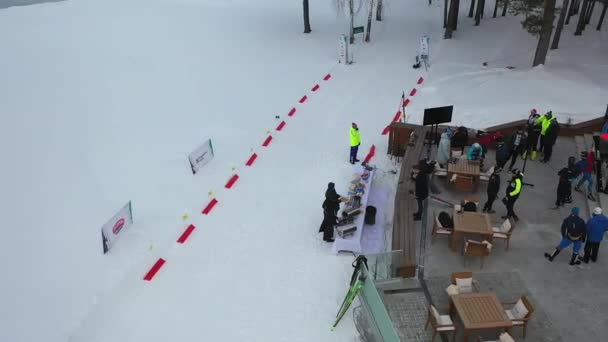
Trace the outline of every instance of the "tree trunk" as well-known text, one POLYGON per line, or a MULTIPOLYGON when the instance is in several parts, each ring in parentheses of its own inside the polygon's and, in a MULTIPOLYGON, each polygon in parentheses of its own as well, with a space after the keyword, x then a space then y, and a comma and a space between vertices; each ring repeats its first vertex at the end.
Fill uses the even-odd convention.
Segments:
POLYGON ((572 1, 570 4, 569 8, 567 12, 566 20, 565 21, 565 25, 567 25, 569 24, 570 18, 573 14, 574 8, 575 6, 578 2, 578 0, 572 0, 572 1))
POLYGON ((573 12, 573 15, 578 15, 579 13, 582 2, 581 0, 576 0, 576 5, 573 12))
POLYGON ((562 7, 560 11, 560 14, 555 32, 552 43, 551 48, 552 49, 558 49, 559 42, 567 13, 569 4, 569 0, 564 0, 562 7))
POLYGON ((454 16, 453 14, 455 10, 457 0, 450 0, 450 3, 448 17, 448 21, 446 26, 444 35, 444 39, 451 39, 452 37, 453 30, 454 24, 454 16))
POLYGON ((576 30, 574 34, 575 36, 579 36, 582 35, 582 31, 584 30, 585 23, 586 21, 585 14, 587 10, 588 2, 588 0, 583 0, 578 22, 576 30))
MULTIPOLYGON (((475 0, 471 0, 471 2, 469 10, 468 17, 472 18, 474 14, 475 6, 475 0)), ((478 1, 479 3, 479 0, 478 1)))
POLYGON ((372 21, 374 4, 374 0, 371 0, 370 3, 369 13, 368 18, 367 29, 365 38, 365 42, 369 42, 370 40, 371 27, 372 21))
POLYGON ((589 24, 592 16, 593 11, 595 6, 596 0, 591 0, 591 6, 587 6, 589 7, 586 20, 586 24, 589 24))
POLYGON ((597 29, 597 31, 600 31, 602 26, 603 21, 608 8, 608 2, 604 2, 604 4, 602 12, 600 18, 598 22, 597 29))
POLYGON ((349 43, 352 44, 354 43, 354 5, 353 0, 349 0, 349 4, 350 20, 350 36, 349 43))
POLYGON ((509 0, 505 0, 504 7, 503 5, 502 15, 503 17, 506 16, 508 6, 509 2, 509 0))
POLYGON ((382 6, 383 0, 378 0, 377 8, 376 13, 376 20, 378 21, 382 21, 382 6))
POLYGON ((479 26, 483 11, 483 7, 485 4, 485 0, 478 0, 476 13, 475 16, 475 26, 479 26))
POLYGON ((444 22, 443 27, 446 28, 448 20, 448 0, 444 0, 444 22))
POLYGON ((304 33, 310 33, 311 31, 309 16, 309 0, 303 0, 303 6, 304 26, 304 33))
POLYGON ((481 3, 482 1, 482 6, 481 6, 482 8, 480 16, 481 20, 482 19, 484 18, 485 8, 485 4, 486 0, 482 0, 481 3))
POLYGON ((456 3, 455 8, 455 10, 453 14, 454 18, 453 25, 453 30, 455 31, 457 30, 458 22, 459 10, 460 0, 456 0, 455 3, 456 3))
POLYGON ((538 43, 533 63, 533 67, 545 63, 546 58, 548 51, 551 39, 551 35, 553 30, 553 25, 555 10, 555 6, 556 0, 545 0, 544 2, 543 21, 538 43))
POLYGON ((493 18, 496 18, 497 15, 498 3, 499 0, 495 0, 495 5, 493 13, 493 18))

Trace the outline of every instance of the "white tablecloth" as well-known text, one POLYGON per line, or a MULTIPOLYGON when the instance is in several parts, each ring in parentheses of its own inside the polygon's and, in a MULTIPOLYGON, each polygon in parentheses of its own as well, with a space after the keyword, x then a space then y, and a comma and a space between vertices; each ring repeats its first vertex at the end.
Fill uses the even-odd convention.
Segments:
MULTIPOLYGON (((357 253, 361 253, 362 249, 361 241, 364 223, 365 213, 374 174, 374 170, 372 170, 367 181, 362 181, 365 185, 365 190, 363 196, 361 196, 361 205, 362 213, 357 216, 353 223, 358 227, 354 234, 341 239, 336 233, 334 237, 335 240, 332 247, 332 253, 337 254, 341 251, 351 251, 357 253)), ((359 165, 354 167, 354 172, 358 174, 362 174, 365 168, 359 165)), ((341 211, 339 214, 339 219, 341 216, 341 211)))

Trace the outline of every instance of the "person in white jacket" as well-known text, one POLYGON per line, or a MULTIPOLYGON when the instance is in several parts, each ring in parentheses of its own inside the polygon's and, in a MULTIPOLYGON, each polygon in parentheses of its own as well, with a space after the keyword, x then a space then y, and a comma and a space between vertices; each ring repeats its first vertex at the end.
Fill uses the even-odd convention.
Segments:
POLYGON ((444 169, 445 165, 450 158, 451 148, 451 144, 449 134, 447 131, 441 134, 441 138, 439 144, 436 159, 439 164, 444 169))

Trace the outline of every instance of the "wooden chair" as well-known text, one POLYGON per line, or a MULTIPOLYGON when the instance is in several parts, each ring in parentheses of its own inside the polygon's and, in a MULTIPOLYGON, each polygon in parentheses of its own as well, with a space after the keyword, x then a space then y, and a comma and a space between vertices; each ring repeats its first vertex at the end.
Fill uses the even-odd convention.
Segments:
POLYGON ((462 208, 463 207, 468 203, 472 203, 475 204, 476 210, 476 212, 479 208, 480 202, 480 200, 476 198, 464 198, 461 204, 462 208))
POLYGON ((473 292, 479 292, 479 290, 476 284, 477 283, 473 277, 473 273, 471 272, 456 272, 451 274, 451 284, 456 285, 457 285, 456 279, 472 279, 472 284, 473 292))
POLYGON ((466 267, 466 256, 481 257, 481 264, 480 269, 482 269, 484 264, 484 260, 486 256, 489 256, 490 252, 490 247, 488 247, 488 244, 472 240, 467 240, 465 237, 464 241, 462 253, 464 266, 466 267))
POLYGON ((511 236, 514 228, 515 228, 515 224, 508 219, 505 219, 505 220, 500 227, 492 227, 493 233, 493 240, 498 239, 505 240, 506 242, 506 251, 510 250, 509 249, 509 245, 511 236))
POLYGON ((435 236, 439 235, 443 236, 447 236, 451 237, 454 231, 442 226, 438 218, 438 214, 435 212, 433 212, 434 222, 433 220, 432 237, 431 243, 433 244, 434 242, 435 236))
POLYGON ((514 305, 510 308, 512 309, 504 310, 514 326, 523 326, 523 338, 525 339, 526 334, 527 324, 531 317, 535 309, 525 295, 522 295, 520 299, 516 302, 506 302, 501 304, 514 305), (524 307, 526 312, 527 311, 523 317, 517 317, 517 311, 522 310, 524 307))
POLYGON ((456 331, 456 327, 451 318, 450 315, 440 315, 439 313, 433 305, 429 305, 426 324, 425 325, 425 330, 428 329, 429 322, 433 330, 433 333, 431 342, 434 342, 435 338, 438 333, 447 333, 452 332, 452 341, 456 342, 455 341, 456 331))

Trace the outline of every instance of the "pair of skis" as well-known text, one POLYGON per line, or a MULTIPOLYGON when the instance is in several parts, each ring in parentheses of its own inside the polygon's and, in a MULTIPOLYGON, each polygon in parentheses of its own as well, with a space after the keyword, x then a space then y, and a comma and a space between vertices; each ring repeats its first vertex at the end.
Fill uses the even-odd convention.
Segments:
POLYGON ((349 290, 346 295, 342 303, 336 316, 336 319, 334 323, 331 328, 331 331, 334 331, 336 327, 348 310, 350 306, 356 297, 363 287, 366 279, 366 276, 360 271, 363 266, 367 267, 367 260, 365 256, 358 256, 355 260, 352 265, 355 269, 351 278, 349 290))

